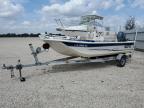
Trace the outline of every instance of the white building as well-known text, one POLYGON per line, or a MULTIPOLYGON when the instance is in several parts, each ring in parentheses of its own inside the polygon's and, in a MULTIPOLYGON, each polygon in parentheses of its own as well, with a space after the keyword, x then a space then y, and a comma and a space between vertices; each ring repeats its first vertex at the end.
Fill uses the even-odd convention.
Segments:
MULTIPOLYGON (((141 28, 137 30, 137 34, 136 45, 136 49, 144 51, 144 28, 141 28)), ((126 38, 130 40, 134 40, 136 34, 136 30, 132 30, 128 31, 125 31, 126 35, 126 38)))

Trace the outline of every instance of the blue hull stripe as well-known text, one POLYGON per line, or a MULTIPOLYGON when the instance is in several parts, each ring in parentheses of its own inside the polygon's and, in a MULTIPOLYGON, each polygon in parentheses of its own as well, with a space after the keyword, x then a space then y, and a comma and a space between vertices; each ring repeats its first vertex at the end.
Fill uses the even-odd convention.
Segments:
POLYGON ((79 43, 67 42, 63 42, 64 44, 68 46, 79 47, 99 47, 112 46, 118 46, 129 45, 127 46, 131 45, 135 45, 134 44, 133 42, 129 43, 79 43))

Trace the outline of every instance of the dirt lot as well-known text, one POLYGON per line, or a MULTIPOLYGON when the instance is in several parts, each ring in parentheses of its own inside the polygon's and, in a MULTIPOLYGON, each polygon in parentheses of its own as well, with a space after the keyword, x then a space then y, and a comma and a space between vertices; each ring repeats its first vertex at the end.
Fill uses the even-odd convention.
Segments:
MULTIPOLYGON (((23 69, 23 74, 26 78, 26 82, 20 82, 18 78, 20 74, 15 70, 15 78, 10 78, 10 71, 0 69, 0 108, 144 108, 144 52, 138 52, 136 51, 133 56, 131 62, 127 63, 125 67, 121 68, 116 66, 115 63, 95 63, 76 65, 47 66, 27 68, 23 69)), ((4 63, 9 64, 17 64, 17 59, 21 59, 23 64, 34 62, 30 52, 28 44, 32 42, 34 46, 40 46, 43 42, 37 38, 0 38, 0 66, 4 63)), ((51 60, 59 58, 64 57, 64 56, 57 53, 51 49, 48 53, 44 53, 39 55, 39 59, 43 61, 51 60)))

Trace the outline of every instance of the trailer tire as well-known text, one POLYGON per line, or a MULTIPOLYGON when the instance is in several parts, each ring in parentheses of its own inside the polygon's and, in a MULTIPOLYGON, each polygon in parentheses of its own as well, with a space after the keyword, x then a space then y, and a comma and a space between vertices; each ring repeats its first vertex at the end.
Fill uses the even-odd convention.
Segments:
POLYGON ((127 58, 126 57, 124 54, 118 61, 117 59, 117 66, 120 67, 124 67, 126 63, 127 58))
POLYGON ((24 77, 20 77, 20 81, 23 82, 27 81, 26 80, 24 77))

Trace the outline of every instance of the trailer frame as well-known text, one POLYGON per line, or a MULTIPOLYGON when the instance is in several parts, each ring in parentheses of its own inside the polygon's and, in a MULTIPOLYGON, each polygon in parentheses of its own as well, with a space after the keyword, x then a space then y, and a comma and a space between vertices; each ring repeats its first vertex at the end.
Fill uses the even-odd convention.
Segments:
POLYGON ((67 57, 63 58, 50 61, 44 62, 40 62, 37 56, 39 54, 48 50, 45 49, 41 50, 41 47, 37 47, 35 50, 32 44, 29 44, 29 48, 30 46, 32 56, 34 57, 35 63, 27 64, 22 64, 20 59, 18 60, 17 65, 8 65, 8 66, 4 64, 3 63, 2 69, 5 69, 10 70, 11 77, 12 79, 15 75, 14 76, 14 71, 15 69, 18 70, 19 74, 19 78, 21 82, 22 82, 26 81, 25 77, 22 76, 22 69, 25 68, 29 67, 40 66, 52 64, 54 65, 59 64, 59 65, 62 64, 75 64, 90 63, 102 62, 113 61, 113 60, 117 61, 117 66, 122 67, 124 67, 129 58, 131 58, 132 54, 133 53, 121 53, 113 55, 102 56, 96 57, 87 58, 81 57, 81 59, 73 60, 76 58, 80 58, 78 57, 67 57))

